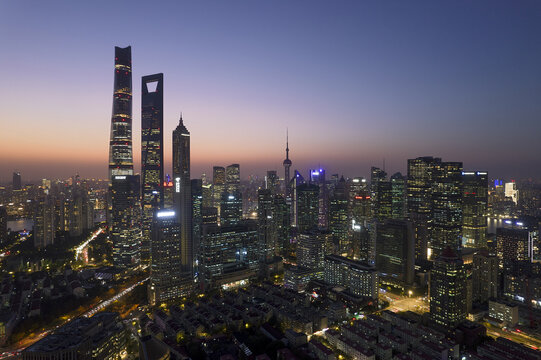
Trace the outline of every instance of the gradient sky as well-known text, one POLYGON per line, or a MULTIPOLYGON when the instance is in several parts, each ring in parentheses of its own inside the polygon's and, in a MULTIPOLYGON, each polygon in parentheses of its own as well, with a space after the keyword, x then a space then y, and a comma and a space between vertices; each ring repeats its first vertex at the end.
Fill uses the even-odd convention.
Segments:
POLYGON ((0 182, 10 181, 13 169, 20 170, 24 180, 66 177, 78 172, 82 177, 106 177, 113 85, 114 47, 132 45, 134 96, 134 159, 138 170, 140 158, 140 115, 141 75, 164 72, 166 161, 170 170, 171 136, 181 111, 192 136, 192 178, 211 171, 211 166, 240 163, 242 177, 276 168, 282 177, 286 128, 289 128, 292 165, 305 174, 307 169, 321 165, 330 173, 367 177, 371 165, 380 166, 385 158, 387 172, 405 171, 406 159, 430 154, 451 161, 463 161, 466 170, 489 170, 491 177, 518 178, 541 177, 541 1, 387 1, 243 0, 147 2, 127 1, 48 1, 0 0, 0 182))

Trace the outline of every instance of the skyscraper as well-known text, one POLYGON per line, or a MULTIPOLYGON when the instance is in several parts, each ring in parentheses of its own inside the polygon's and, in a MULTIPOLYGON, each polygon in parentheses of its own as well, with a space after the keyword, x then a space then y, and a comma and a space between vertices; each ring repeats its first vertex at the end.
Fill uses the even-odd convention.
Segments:
POLYGON ((498 281, 498 258, 494 255, 490 255, 486 249, 484 249, 473 255, 472 284, 472 301, 478 303, 485 303, 491 298, 496 298, 499 284, 498 281))
POLYGON ((290 181, 290 168, 292 164, 291 160, 289 158, 288 136, 287 132, 286 139, 286 158, 283 162, 284 170, 284 172, 285 196, 287 198, 291 196, 290 181))
POLYGON ((226 191, 229 193, 236 193, 240 191, 240 165, 238 164, 232 164, 228 166, 227 166, 225 171, 226 181, 226 191))
POLYGON ((416 245, 416 260, 426 260, 428 257, 428 246, 432 231, 432 218, 431 214, 432 208, 432 194, 433 174, 435 166, 441 162, 441 158, 427 157, 421 157, 414 159, 409 159, 407 163, 407 211, 409 219, 412 221, 415 235, 416 245))
POLYGON ((466 319, 467 311, 466 274, 463 262, 451 247, 447 247, 434 262, 430 280, 430 318, 437 324, 447 329, 454 329, 458 324, 466 319))
POLYGON ((142 177, 141 181, 142 191, 142 226, 143 234, 141 246, 141 259, 143 263, 149 263, 150 235, 150 230, 154 211, 163 208, 164 201, 163 184, 164 177, 163 162, 163 75, 162 73, 142 77, 142 116, 141 153, 141 167, 142 177))
POLYGON ((385 223, 377 225, 376 258, 376 266, 382 277, 382 281, 390 283, 393 285, 409 285, 413 284, 414 276, 414 250, 415 252, 413 232, 411 223, 401 220, 393 220, 389 219, 385 223))
POLYGON ((109 182, 114 175, 133 175, 132 134, 132 91, 131 46, 125 48, 115 47, 115 63, 114 82, 113 103, 110 135, 109 158, 109 182))
POLYGON ((342 177, 336 186, 330 199, 329 212, 329 229, 334 239, 335 243, 337 243, 339 248, 339 253, 344 256, 351 257, 353 256, 353 247, 349 235, 348 208, 348 199, 345 179, 342 177))
POLYGON ((176 215, 174 211, 170 210, 155 211, 155 213, 152 224, 151 237, 151 259, 149 289, 148 294, 150 304, 155 305, 170 301, 186 294, 187 292, 183 286, 185 279, 182 274, 181 252, 180 225, 176 220, 176 215))
POLYGON ((226 226, 232 226, 238 224, 242 219, 242 197, 240 192, 231 193, 224 191, 222 193, 220 205, 220 224, 226 226))
POLYGON ((387 219, 391 218, 392 214, 392 192, 391 183, 387 178, 387 173, 383 170, 376 167, 371 167, 371 188, 372 212, 375 219, 379 222, 383 222, 387 219))
POLYGON ((183 271, 192 273, 194 260, 193 255, 192 202, 192 198, 190 172, 190 134, 184 124, 181 116, 177 127, 173 132, 173 175, 175 191, 175 207, 177 215, 177 220, 180 224, 181 228, 181 261, 183 271))
POLYGON ((278 180, 277 172, 274 170, 268 170, 267 173, 265 180, 265 188, 271 190, 272 195, 276 195, 278 191, 278 180))
POLYGON ((459 249, 461 244, 462 216, 462 162, 441 162, 435 166, 434 173, 434 182, 432 188, 432 212, 433 224, 431 244, 432 258, 438 257, 441 252, 448 246, 455 250, 459 249))
POLYGON ((140 179, 139 175, 113 175, 111 186, 112 214, 112 229, 111 231, 113 243, 113 262, 116 267, 125 269, 134 267, 138 265, 140 261, 141 223, 140 186, 140 179))
POLYGON ((273 258, 276 253, 275 233, 273 203, 273 196, 270 189, 260 189, 258 192, 258 239, 260 256, 260 260, 262 263, 273 258))
POLYGON ((226 177, 225 172, 225 168, 220 166, 213 166, 213 181, 212 185, 213 197, 213 206, 218 209, 218 216, 220 216, 221 209, 220 209, 222 194, 225 190, 226 177))
POLYGON ((406 179, 399 171, 391 176, 390 180, 391 184, 391 218, 399 220, 406 218, 406 179))
POLYGON ((21 190, 22 188, 22 183, 21 176, 20 172, 16 171, 12 173, 14 174, 13 175, 12 186, 13 190, 21 190))
POLYGON ((38 200, 34 214, 34 246, 37 248, 43 248, 54 243, 55 236, 54 211, 54 202, 51 195, 46 194, 42 194, 38 200))
POLYGON ((487 172, 478 172, 462 172, 463 186, 463 212, 462 235, 462 242, 465 247, 483 248, 487 247, 486 235, 487 227, 488 184, 488 179, 487 172))
POLYGON ((319 186, 312 184, 306 184, 306 183, 298 186, 296 190, 297 200, 297 218, 296 222, 299 234, 300 233, 313 230, 318 228, 319 192, 319 186))
POLYGON ((194 263, 196 267, 194 272, 199 272, 198 266, 200 262, 201 246, 202 227, 203 221, 202 215, 203 207, 203 187, 201 179, 192 179, 191 182, 192 210, 192 233, 193 253, 194 263))

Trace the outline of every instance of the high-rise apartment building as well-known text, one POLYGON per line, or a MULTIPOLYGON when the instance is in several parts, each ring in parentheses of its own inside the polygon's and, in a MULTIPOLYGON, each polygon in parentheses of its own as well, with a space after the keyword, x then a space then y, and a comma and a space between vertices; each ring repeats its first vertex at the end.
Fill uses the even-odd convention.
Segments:
POLYGON ((430 276, 430 318, 437 324, 447 329, 452 329, 467 318, 467 302, 466 273, 463 262, 458 256, 456 252, 449 246, 440 253, 439 257, 435 259, 430 276))
POLYGON ((125 269, 132 268, 138 265, 140 261, 141 223, 140 186, 140 179, 139 175, 113 175, 111 185, 112 215, 111 213, 112 227, 111 232, 113 244, 113 263, 116 267, 125 269))
POLYGON ((300 266, 312 269, 316 273, 322 274, 323 272, 325 256, 331 254, 332 244, 332 236, 329 232, 318 230, 313 230, 298 234, 297 239, 297 264, 300 266))
POLYGON ((150 275, 148 291, 149 303, 152 305, 157 305, 171 301, 185 295, 188 291, 182 269, 181 254, 181 242, 180 225, 177 221, 177 217, 174 210, 161 210, 155 212, 151 229, 151 258, 150 275))
POLYGON ((175 208, 177 219, 181 227, 181 261, 183 271, 191 274, 193 269, 194 262, 193 249, 192 208, 192 197, 190 173, 190 134, 180 117, 179 124, 173 132, 173 169, 175 208))
POLYGON ((143 233, 141 245, 141 262, 148 264, 150 257, 150 230, 153 219, 154 212, 164 207, 164 199, 163 182, 164 178, 163 145, 163 75, 162 73, 142 77, 142 111, 141 156, 142 216, 142 229, 143 233))
POLYGON ((487 229, 488 184, 488 177, 487 172, 475 171, 477 172, 462 172, 463 187, 462 212, 462 243, 464 247, 483 248, 487 247, 486 235, 487 229))
POLYGON ((115 61, 114 80, 113 105, 111 123, 109 153, 109 182, 114 175, 133 175, 132 133, 132 73, 131 46, 125 48, 115 47, 115 61))

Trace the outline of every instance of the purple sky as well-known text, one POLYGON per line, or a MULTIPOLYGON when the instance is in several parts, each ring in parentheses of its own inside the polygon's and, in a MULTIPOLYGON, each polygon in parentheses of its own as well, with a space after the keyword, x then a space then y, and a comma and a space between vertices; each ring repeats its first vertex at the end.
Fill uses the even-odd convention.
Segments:
POLYGON ((84 177, 105 177, 107 173, 108 147, 112 99, 114 47, 132 45, 134 96, 134 158, 139 169, 140 135, 140 77, 157 72, 164 72, 166 160, 170 169, 171 135, 181 111, 192 136, 192 177, 211 172, 212 166, 240 163, 242 178, 276 168, 282 177, 286 131, 289 127, 292 165, 306 175, 307 169, 322 165, 330 173, 368 177, 370 165, 380 166, 384 158, 388 172, 405 171, 406 159, 430 154, 451 161, 463 161, 467 170, 488 170, 492 177, 516 178, 541 177, 541 40, 541 1, 376 1, 248 1, 161 2, 159 6, 147 1, 0 1, 0 122, 0 182, 10 181, 13 169, 21 171, 24 180, 65 177, 77 172, 84 177))

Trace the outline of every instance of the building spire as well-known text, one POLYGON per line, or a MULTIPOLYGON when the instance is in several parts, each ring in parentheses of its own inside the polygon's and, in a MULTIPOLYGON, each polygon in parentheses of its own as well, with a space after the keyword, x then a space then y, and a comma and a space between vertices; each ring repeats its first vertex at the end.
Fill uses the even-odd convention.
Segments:
POLYGON ((289 159, 289 154, 288 139, 288 128, 286 128, 286 159, 289 159))

